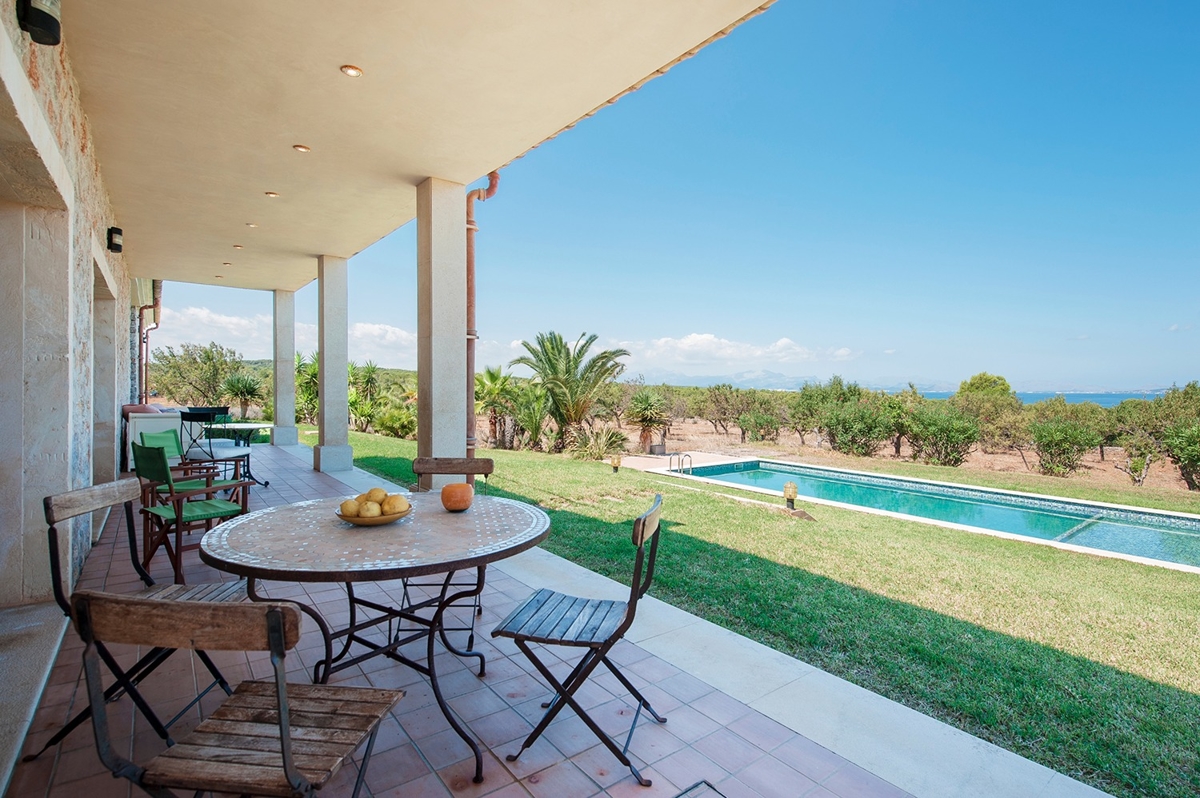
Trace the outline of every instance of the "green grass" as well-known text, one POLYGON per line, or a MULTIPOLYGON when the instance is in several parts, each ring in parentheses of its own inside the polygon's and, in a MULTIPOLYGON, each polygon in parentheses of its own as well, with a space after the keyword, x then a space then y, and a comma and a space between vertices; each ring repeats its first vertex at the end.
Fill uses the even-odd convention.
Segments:
MULTIPOLYGON (((718 496, 733 489, 676 485, 667 478, 541 454, 488 451, 498 464, 488 491, 542 504, 551 515, 554 531, 544 547, 595 571, 625 581, 630 567, 629 522, 650 504, 654 492, 664 493, 664 531, 653 593, 662 599, 1071 776, 1118 795, 1195 796, 1200 788, 1200 634, 1200 576, 834 508, 809 506, 815 524, 718 496)), ((389 479, 411 483, 415 443, 351 433, 357 465, 389 479)))

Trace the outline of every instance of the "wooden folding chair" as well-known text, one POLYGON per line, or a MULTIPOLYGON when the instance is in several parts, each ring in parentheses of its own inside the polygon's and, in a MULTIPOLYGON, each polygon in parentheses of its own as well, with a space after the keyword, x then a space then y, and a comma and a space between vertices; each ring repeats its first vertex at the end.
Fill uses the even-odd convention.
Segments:
POLYGON ((508 615, 492 632, 492 637, 510 637, 555 691, 553 698, 542 705, 548 710, 522 744, 520 751, 505 758, 514 761, 537 740, 565 705, 569 705, 601 741, 644 787, 653 783, 642 776, 627 755, 643 707, 659 723, 666 722, 607 655, 634 622, 638 602, 648 590, 652 581, 659 537, 662 496, 658 495, 650 509, 633 522, 632 542, 637 548, 629 601, 592 600, 540 589, 508 615), (600 664, 604 664, 637 701, 638 706, 623 746, 619 749, 615 742, 586 712, 573 696, 600 664), (562 682, 535 654, 529 643, 587 648, 586 653, 562 682))
MULTIPOLYGON (((427 475, 442 475, 465 476, 471 483, 473 476, 483 476, 485 490, 487 485, 487 479, 494 471, 494 460, 487 458, 415 458, 412 464, 412 471, 420 478, 427 475)), ((437 590, 459 587, 472 587, 477 583, 473 580, 465 582, 448 581, 434 582, 420 582, 404 579, 401 607, 406 609, 413 604, 409 588, 431 588, 437 590)), ((463 626, 446 626, 443 631, 468 631, 468 640, 465 650, 469 652, 473 650, 475 635, 475 618, 483 614, 479 593, 475 593, 472 599, 472 608, 470 624, 463 626)), ((417 488, 419 492, 422 488, 419 480, 417 488)))
POLYGON ((142 513, 144 518, 142 567, 146 569, 159 547, 165 548, 173 567, 175 584, 186 584, 183 572, 183 552, 200 547, 199 541, 184 546, 183 535, 197 529, 210 530, 214 522, 242 514, 244 505, 215 497, 218 492, 233 487, 248 488, 253 482, 246 480, 232 484, 227 482, 221 487, 215 487, 213 473, 206 474, 203 486, 185 490, 179 489, 169 466, 165 450, 160 447, 148 447, 132 443, 135 471, 144 484, 142 513))
MULTIPOLYGON (((146 587, 135 596, 142 598, 220 603, 242 601, 247 595, 245 580, 189 586, 160 585, 143 569, 139 560, 132 501, 137 499, 141 490, 139 480, 131 478, 45 497, 44 509, 48 530, 49 554, 53 596, 66 617, 70 617, 71 609, 66 593, 57 525, 73 518, 107 508, 123 506, 128 547, 133 568, 146 587)), ((101 644, 97 644, 97 654, 116 677, 116 682, 105 691, 105 700, 115 700, 128 693, 155 732, 170 745, 172 741, 168 729, 214 687, 219 687, 228 695, 231 689, 221 672, 203 650, 195 652, 214 680, 168 722, 161 721, 137 691, 137 686, 172 655, 176 649, 157 647, 144 654, 129 670, 124 670, 101 644)), ((91 708, 84 708, 47 741, 41 750, 25 757, 24 761, 31 761, 48 749, 58 744, 91 716, 91 708)))
POLYGON ((71 597, 75 625, 85 643, 83 658, 98 754, 113 776, 125 778, 156 798, 174 798, 173 788, 292 798, 311 796, 328 783, 359 746, 366 743, 353 794, 357 796, 363 784, 380 722, 405 693, 368 687, 286 684, 285 656, 299 641, 301 615, 297 605, 279 602, 216 605, 196 602, 167 602, 80 590, 71 597), (274 680, 242 682, 218 709, 186 736, 141 767, 118 754, 110 739, 97 648, 101 642, 211 650, 270 651, 274 680))
MULTIPOLYGON (((178 430, 170 429, 159 432, 144 432, 140 434, 140 445, 147 447, 163 447, 175 480, 174 486, 177 491, 185 491, 207 486, 207 476, 213 475, 212 487, 225 491, 229 500, 241 503, 244 512, 248 512, 249 489, 242 475, 243 457, 235 457, 195 460, 186 460, 178 430), (230 480, 221 477, 221 465, 232 469, 230 480)), ((161 493, 167 492, 166 485, 161 485, 156 489, 161 493)), ((152 504, 144 498, 143 505, 152 504)))

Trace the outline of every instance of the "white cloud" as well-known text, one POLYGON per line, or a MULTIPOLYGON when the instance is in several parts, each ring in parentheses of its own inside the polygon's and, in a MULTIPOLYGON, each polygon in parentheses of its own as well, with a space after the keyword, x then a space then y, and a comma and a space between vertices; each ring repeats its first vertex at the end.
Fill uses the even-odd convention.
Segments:
POLYGON ((1192 329, 1193 325, 1191 324, 1185 324, 1173 323, 1166 329, 1170 332, 1184 331, 1192 329))
POLYGON ((897 349, 885 349, 887 350, 883 350, 883 354, 887 355, 891 355, 896 353, 897 349))
POLYGON ((217 313, 205 307, 186 307, 178 311, 163 306, 159 329, 150 334, 151 348, 178 346, 183 343, 193 343, 206 345, 210 342, 233 348, 244 357, 250 359, 270 358, 272 350, 271 316, 261 314, 250 317, 234 316, 217 313))
POLYGON ((817 356, 812 350, 799 345, 787 338, 782 338, 768 345, 758 345, 724 339, 709 333, 692 333, 680 338, 657 338, 646 344, 634 344, 631 350, 641 357, 661 365, 683 365, 732 364, 765 360, 777 363, 796 363, 816 360, 817 356))

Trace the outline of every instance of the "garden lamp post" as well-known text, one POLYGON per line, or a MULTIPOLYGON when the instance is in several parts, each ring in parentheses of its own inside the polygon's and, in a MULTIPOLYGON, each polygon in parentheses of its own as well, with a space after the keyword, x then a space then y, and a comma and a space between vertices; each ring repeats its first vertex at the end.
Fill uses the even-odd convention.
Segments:
POLYGON ((796 483, 789 481, 784 484, 783 489, 784 496, 788 510, 795 510, 795 501, 798 495, 798 488, 796 483))
POLYGON ((614 474, 618 473, 621 463, 621 454, 613 454, 610 459, 610 463, 614 474))

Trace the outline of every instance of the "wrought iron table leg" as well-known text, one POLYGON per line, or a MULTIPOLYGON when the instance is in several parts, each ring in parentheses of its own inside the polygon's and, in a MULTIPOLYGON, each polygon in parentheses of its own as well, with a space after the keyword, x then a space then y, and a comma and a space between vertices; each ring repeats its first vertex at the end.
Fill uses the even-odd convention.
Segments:
MULTIPOLYGON (((321 632, 325 648, 325 657, 314 666, 313 675, 313 683, 318 684, 326 684, 330 675, 330 667, 334 659, 332 651, 332 634, 323 616, 313 608, 301 602, 289 599, 289 603, 294 603, 303 612, 315 620, 321 632)), ((272 601, 269 597, 261 596, 256 592, 256 579, 250 576, 247 580, 247 594, 252 601, 272 601)))
MULTIPOLYGON (((443 619, 445 611, 458 600, 479 595, 483 591, 485 567, 481 566, 477 571, 477 580, 473 589, 455 594, 447 598, 446 591, 451 574, 447 576, 447 581, 443 588, 437 609, 434 614, 429 627, 427 649, 429 676, 433 693, 439 707, 453 730, 472 750, 475 760, 475 768, 474 783, 481 783, 483 779, 483 761, 480 747, 454 716, 452 711, 441 692, 435 665, 435 644, 439 636, 443 638, 444 645, 443 619)), ((469 652, 469 656, 479 656, 481 661, 480 674, 482 675, 484 667, 483 655, 476 652, 469 652)), ((451 648, 452 653, 459 653, 451 648)))

